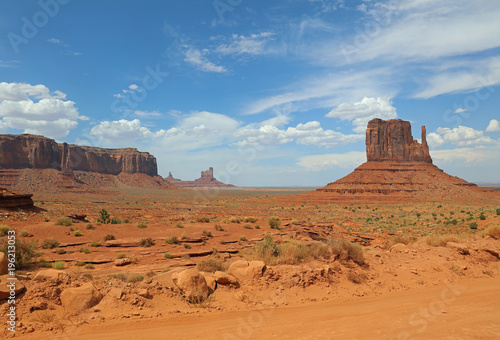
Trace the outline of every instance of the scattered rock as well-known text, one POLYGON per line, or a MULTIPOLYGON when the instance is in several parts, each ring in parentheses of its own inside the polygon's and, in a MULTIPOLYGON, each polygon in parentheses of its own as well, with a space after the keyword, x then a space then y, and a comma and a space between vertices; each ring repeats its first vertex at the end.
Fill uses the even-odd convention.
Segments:
POLYGON ((140 289, 136 292, 137 294, 138 295, 142 297, 147 298, 150 296, 148 290, 146 289, 140 289))
POLYGON ((77 288, 70 288, 63 291, 60 296, 62 304, 64 307, 71 311, 81 311, 85 309, 90 308, 98 304, 101 300, 102 296, 92 283, 87 283, 77 288))
POLYGON ((406 250, 407 246, 406 245, 401 243, 397 243, 390 247, 389 251, 393 253, 401 253, 406 250))
POLYGON ((0 252, 0 275, 3 275, 8 273, 8 259, 6 255, 2 252, 0 252))
POLYGON ((7 300, 12 293, 10 285, 11 283, 15 283, 14 290, 13 292, 14 296, 18 296, 20 294, 26 289, 24 285, 21 281, 17 280, 11 280, 9 279, 13 277, 9 275, 2 275, 4 276, 0 276, 0 300, 7 300))
POLYGON ((230 285, 239 286, 239 282, 238 281, 234 276, 230 275, 227 273, 219 271, 216 271, 214 274, 215 281, 219 284, 226 285, 230 285))
POLYGON ((111 288, 107 295, 111 296, 112 297, 117 299, 121 299, 121 298, 123 294, 123 288, 122 288, 115 287, 111 288))
POLYGON ((204 301, 209 295, 209 289, 207 285, 206 281, 203 275, 195 268, 191 268, 172 274, 172 279, 174 283, 180 290, 184 296, 188 301, 193 303, 200 302, 204 301))
POLYGON ((263 261, 251 261, 239 260, 232 263, 228 270, 228 273, 233 276, 240 281, 259 279, 263 274, 266 267, 263 261))
POLYGON ((114 261, 114 265, 117 266, 124 266, 129 264, 132 263, 131 259, 129 258, 121 258, 123 259, 118 259, 114 261))
POLYGON ((45 270, 40 270, 35 276, 32 280, 37 281, 52 280, 58 282, 62 281, 69 274, 65 271, 54 269, 43 269, 45 270))

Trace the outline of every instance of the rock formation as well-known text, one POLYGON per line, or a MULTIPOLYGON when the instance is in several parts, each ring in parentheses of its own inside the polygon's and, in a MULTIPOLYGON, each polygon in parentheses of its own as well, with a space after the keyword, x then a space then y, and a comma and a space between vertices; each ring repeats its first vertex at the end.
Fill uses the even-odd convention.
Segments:
POLYGON ((178 179, 174 178, 169 171, 169 176, 165 178, 168 181, 178 187, 190 188, 201 187, 234 187, 234 185, 222 183, 215 178, 213 174, 213 168, 211 167, 207 170, 201 172, 201 177, 193 181, 185 181, 178 179))
POLYGON ((23 194, 13 193, 4 188, 0 187, 0 208, 29 208, 33 207, 33 201, 31 197, 34 195, 30 194, 23 194))
POLYGON ((150 154, 133 148, 115 149, 108 149, 59 143, 46 137, 27 134, 20 135, 0 135, 0 184, 10 189, 26 192, 47 191, 51 192, 60 190, 73 191, 79 191, 100 190, 104 187, 115 186, 119 183, 132 186, 167 188, 173 188, 172 184, 158 176, 156 158, 150 154))
POLYGON ((392 202, 403 201, 428 201, 461 199, 470 200, 483 200, 493 195, 500 195, 492 190, 482 189, 460 178, 448 175, 432 163, 426 139, 426 130, 422 125, 422 144, 412 138, 410 122, 397 119, 385 121, 380 119, 373 119, 367 124, 366 141, 367 162, 361 165, 348 175, 312 193, 297 195, 301 200, 310 201, 336 201, 340 202, 351 201, 388 201, 392 202))

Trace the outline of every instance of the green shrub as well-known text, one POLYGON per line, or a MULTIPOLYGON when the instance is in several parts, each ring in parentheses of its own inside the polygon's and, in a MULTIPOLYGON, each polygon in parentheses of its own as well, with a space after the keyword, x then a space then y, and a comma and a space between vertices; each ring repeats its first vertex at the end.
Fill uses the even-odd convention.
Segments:
POLYGON ((416 237, 409 235, 399 234, 391 237, 388 241, 385 246, 387 249, 398 243, 407 245, 413 243, 417 241, 416 237))
POLYGON ((211 258, 200 261, 197 265, 197 269, 200 271, 214 273, 217 271, 224 271, 228 268, 227 267, 222 261, 211 258))
POLYGON ((184 228, 183 224, 180 222, 176 222, 175 225, 177 228, 184 228))
POLYGON ((85 266, 85 262, 83 261, 79 261, 74 265, 79 266, 85 266))
POLYGON ((90 223, 86 223, 85 226, 87 230, 93 230, 96 228, 90 223))
POLYGON ((166 238, 166 243, 169 244, 175 244, 179 243, 178 238, 175 236, 170 237, 166 238))
POLYGON ((206 230, 205 229, 202 233, 202 235, 208 237, 212 237, 212 233, 210 231, 206 230))
POLYGON ((19 235, 21 237, 27 237, 29 236, 29 232, 25 230, 24 230, 20 232, 19 235))
POLYGON ((253 227, 256 229, 260 229, 261 228, 259 224, 257 224, 253 227))
POLYGON ((122 253, 120 253, 117 255, 117 259, 122 259, 126 257, 126 254, 122 253))
POLYGON ((478 226, 476 222, 472 222, 471 224, 470 222, 469 228, 474 230, 478 228, 478 226))
POLYGON ((138 228, 143 229, 147 228, 147 225, 143 223, 139 223, 137 226, 138 228))
POLYGON ((53 264, 53 268, 59 270, 61 270, 65 268, 65 262, 63 261, 57 261, 53 264))
POLYGON ((56 240, 52 238, 47 238, 42 241, 41 247, 44 249, 51 249, 55 248, 59 246, 59 242, 56 240))
POLYGON ((91 269, 91 270, 95 268, 93 264, 88 264, 84 267, 87 269, 91 269))
POLYGON ((240 223, 241 221, 239 218, 235 217, 231 217, 229 221, 231 222, 229 223, 240 223))
POLYGON ((99 212, 100 216, 97 220, 98 223, 107 224, 111 223, 110 222, 110 216, 106 209, 101 209, 99 212))
POLYGON ((254 217, 246 217, 244 220, 244 222, 250 223, 254 223, 257 222, 258 219, 254 217))
POLYGON ((334 240, 327 243, 330 247, 331 251, 335 258, 346 261, 350 260, 360 265, 364 265, 365 263, 363 250, 360 245, 343 240, 334 240))
POLYGON ((61 248, 60 248, 56 250, 56 253, 62 255, 62 254, 66 254, 66 250, 61 248))
POLYGON ((225 231, 222 227, 221 225, 217 224, 215 224, 215 230, 218 231, 225 231))
POLYGON ((482 212, 479 217, 481 221, 482 220, 485 220, 486 218, 486 217, 482 212))
POLYGON ((496 215, 500 215, 500 208, 499 208, 497 209, 496 210, 496 215))
POLYGON ((271 228, 272 229, 280 229, 281 225, 281 219, 279 217, 273 216, 275 217, 270 217, 268 221, 271 228))
POLYGON ((122 223, 121 219, 117 218, 113 218, 110 220, 110 224, 120 224, 122 223))
POLYGON ((79 237, 83 235, 82 231, 77 229, 77 230, 74 231, 73 234, 75 237, 79 237))
POLYGON ((9 226, 5 225, 0 225, 0 236, 4 236, 8 234, 8 232, 12 230, 9 226))
POLYGON ((86 248, 83 248, 83 247, 79 249, 79 252, 86 254, 87 254, 91 253, 90 249, 86 248))
POLYGON ((105 235, 103 239, 105 240, 103 241, 114 240, 115 240, 115 236, 111 234, 106 234, 108 235, 105 235))
POLYGON ((242 241, 248 241, 247 237, 245 235, 241 235, 239 238, 240 243, 242 241))
POLYGON ((139 246, 144 247, 150 247, 154 245, 154 242, 152 238, 143 238, 145 239, 141 239, 139 243, 139 246))
MULTIPOLYGON (((12 246, 15 250, 15 260, 14 262, 16 270, 22 269, 27 267, 32 264, 32 258, 40 256, 37 243, 30 241, 22 241, 17 238, 12 246)), ((4 242, 1 250, 4 254, 8 256, 9 252, 9 244, 6 242, 4 242)))
POLYGON ((98 241, 93 242, 91 243, 91 247, 100 247, 101 245, 102 244, 98 241))
POLYGON ((184 243, 183 245, 185 249, 191 249, 191 245, 184 243))
POLYGON ((243 224, 243 228, 248 229, 253 229, 252 225, 248 223, 244 223, 246 224, 243 224))
POLYGON ((164 255, 165 258, 169 259, 173 258, 173 255, 170 253, 169 252, 165 252, 164 255))

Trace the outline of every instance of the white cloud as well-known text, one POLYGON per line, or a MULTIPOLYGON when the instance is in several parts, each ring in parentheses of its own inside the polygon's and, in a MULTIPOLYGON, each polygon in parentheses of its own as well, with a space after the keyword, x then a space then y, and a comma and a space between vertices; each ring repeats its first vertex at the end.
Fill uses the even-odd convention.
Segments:
POLYGON ((138 89, 138 85, 134 84, 130 84, 132 85, 129 85, 129 89, 132 90, 137 90, 138 89))
POLYGON ((461 113, 469 111, 468 110, 464 108, 458 108, 453 112, 456 114, 461 113))
POLYGON ((159 117, 163 115, 161 113, 157 111, 151 111, 153 112, 146 111, 136 110, 132 112, 135 115, 141 117, 159 117))
POLYGON ((329 112, 325 117, 336 118, 351 121, 354 126, 353 131, 359 133, 364 133, 366 130, 367 122, 374 118, 387 119, 392 119, 397 118, 397 114, 396 110, 392 105, 392 100, 389 98, 383 98, 379 97, 375 98, 364 97, 361 101, 352 104, 346 103, 341 104, 337 107, 329 112))
POLYGON ((427 140, 430 147, 438 147, 444 144, 449 143, 460 146, 466 146, 487 144, 494 143, 494 140, 489 137, 484 135, 483 131, 479 131, 469 127, 464 126, 460 126, 452 129, 439 127, 435 133, 429 133, 427 136, 427 140))
POLYGON ((493 132, 500 131, 500 122, 498 120, 494 119, 492 119, 487 127, 485 131, 488 132, 493 132))
POLYGON ((267 32, 257 34, 253 34, 249 36, 240 35, 236 34, 233 35, 230 43, 224 44, 219 45, 215 50, 215 52, 223 54, 233 54, 240 55, 244 54, 257 55, 263 54, 266 50, 265 51, 265 46, 267 42, 271 37, 273 33, 267 32))
POLYGON ((331 130, 324 130, 318 121, 311 121, 306 123, 301 123, 294 127, 289 127, 286 129, 280 129, 273 125, 268 124, 257 127, 253 124, 244 127, 235 132, 234 137, 239 140, 235 145, 242 147, 250 145, 275 145, 289 143, 295 140, 296 144, 307 145, 314 145, 328 148, 351 143, 359 141, 363 139, 364 135, 345 135, 339 132, 331 130))
POLYGON ((195 66, 201 70, 206 72, 223 73, 227 72, 226 68, 222 66, 219 66, 207 60, 207 58, 203 55, 201 51, 193 48, 189 48, 186 52, 184 61, 185 61, 195 66))
POLYGON ((337 168, 351 169, 356 167, 367 161, 366 160, 366 152, 353 151, 342 154, 333 154, 315 155, 300 157, 297 164, 303 167, 308 171, 321 171, 326 169, 337 168))
POLYGON ((25 133, 38 134, 53 138, 58 138, 67 136, 72 129, 76 128, 78 124, 78 120, 87 120, 88 118, 84 116, 80 116, 74 102, 72 101, 64 101, 67 95, 59 91, 52 92, 44 85, 32 85, 24 83, 10 83, 2 82, 0 85, 0 123, 4 130, 9 129, 23 130, 25 133))
POLYGON ((164 150, 186 150, 184 151, 203 149, 222 145, 232 138, 232 135, 239 125, 239 122, 230 117, 220 114, 203 111, 180 116, 175 126, 167 130, 163 129, 153 131, 147 127, 143 126, 140 119, 111 121, 104 121, 95 126, 91 130, 91 134, 100 141, 99 142, 108 146, 127 146, 132 141, 142 140, 142 144, 148 144, 158 146, 164 150))
POLYGON ((457 149, 443 150, 431 150, 431 156, 433 160, 438 160, 447 162, 456 161, 462 161, 468 163, 472 163, 483 162, 492 156, 486 153, 484 149, 476 148, 455 148, 457 149))

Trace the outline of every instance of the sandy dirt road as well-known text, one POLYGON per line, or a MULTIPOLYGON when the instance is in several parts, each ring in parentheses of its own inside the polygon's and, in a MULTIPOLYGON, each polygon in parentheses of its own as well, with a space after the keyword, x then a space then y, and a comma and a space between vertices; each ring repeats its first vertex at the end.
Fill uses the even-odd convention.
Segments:
POLYGON ((442 284, 429 288, 393 293, 378 297, 358 298, 345 302, 328 301, 300 307, 266 309, 243 312, 226 312, 210 314, 202 316, 183 316, 153 321, 143 320, 115 323, 107 322, 100 325, 85 325, 66 332, 63 336, 43 335, 24 336, 18 337, 25 339, 90 339, 94 340, 161 339, 406 339, 500 339, 500 278, 466 280, 459 283, 442 284))

